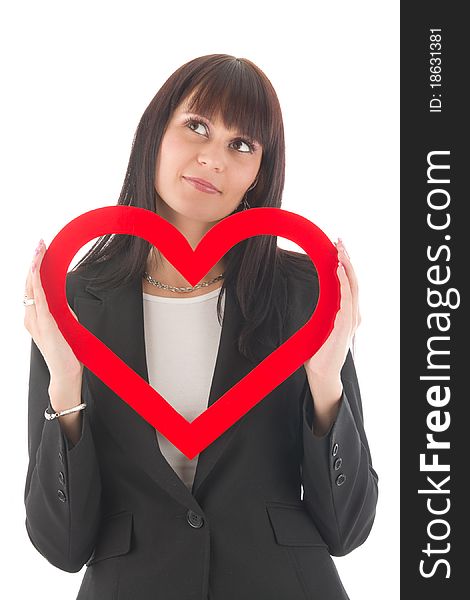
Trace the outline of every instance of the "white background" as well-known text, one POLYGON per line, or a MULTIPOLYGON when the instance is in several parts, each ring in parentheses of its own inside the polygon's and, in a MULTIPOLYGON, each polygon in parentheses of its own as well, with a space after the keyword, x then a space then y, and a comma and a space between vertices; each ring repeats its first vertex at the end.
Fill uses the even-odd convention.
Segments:
MULTIPOLYGON (((193 57, 220 52, 251 59, 266 73, 277 91, 283 111, 287 152, 287 169, 283 208, 301 214, 314 222, 335 242, 338 235, 344 240, 359 279, 362 322, 356 337, 356 364, 362 395, 366 429, 375 467, 380 477, 376 522, 366 543, 347 556, 334 559, 350 600, 375 600, 379 589, 382 600, 396 599, 399 593, 399 150, 399 3, 366 1, 288 2, 284 6, 266 2, 167 2, 83 2, 74 4, 46 1, 14 3, 2 17, 0 43, 4 66, 1 124, 3 178, 1 255, 2 379, 3 398, 1 450, 3 489, 1 504, 5 541, 1 546, 2 588, 14 590, 14 597, 59 600, 75 598, 85 570, 73 575, 51 566, 32 546, 25 530, 23 494, 27 467, 27 389, 29 370, 30 337, 23 324, 24 310, 22 300, 27 272, 40 237, 48 244, 67 222, 90 209, 116 204, 127 165, 133 135, 143 110, 170 74, 193 57)), ((281 246, 296 248, 288 241, 280 239, 281 246)))

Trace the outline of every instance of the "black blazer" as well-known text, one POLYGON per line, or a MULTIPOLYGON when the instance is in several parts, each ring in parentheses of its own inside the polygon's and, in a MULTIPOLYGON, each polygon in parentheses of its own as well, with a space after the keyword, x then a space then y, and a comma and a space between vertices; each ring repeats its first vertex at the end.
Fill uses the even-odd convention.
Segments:
MULTIPOLYGON (((52 411, 48 395, 49 373, 41 353, 32 340, 29 388, 28 436, 29 463, 25 489, 26 527, 31 543, 52 564, 66 572, 78 572, 87 564, 77 600, 336 600, 348 598, 330 555, 343 556, 358 547, 368 536, 374 521, 378 489, 364 428, 361 399, 353 360, 349 352, 341 373, 344 390, 337 419, 327 435, 317 438, 312 432, 313 401, 303 365, 199 455, 193 488, 189 491, 160 452, 155 429, 85 367, 81 397, 86 403, 80 440, 73 447, 61 430, 59 420, 45 421, 44 410, 52 411)), ((103 293, 76 273, 67 273, 66 289, 68 301, 82 323, 148 382, 144 337, 142 279, 103 293)), ((235 342, 242 318, 234 295, 228 288, 221 337, 208 403, 212 404, 255 366, 237 351, 235 342)), ((313 271, 310 283, 288 276, 290 318, 285 340, 309 319, 318 296, 318 282, 313 271)))

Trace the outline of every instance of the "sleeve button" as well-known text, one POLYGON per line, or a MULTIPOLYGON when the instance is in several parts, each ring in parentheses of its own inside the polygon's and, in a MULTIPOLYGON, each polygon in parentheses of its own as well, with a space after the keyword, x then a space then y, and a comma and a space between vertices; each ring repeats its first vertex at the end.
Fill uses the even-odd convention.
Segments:
POLYGON ((342 463, 342 459, 343 458, 339 457, 335 460, 334 465, 334 469, 337 470, 341 467, 342 463))
POLYGON ((59 489, 57 492, 58 497, 62 502, 66 502, 66 496, 63 490, 59 489))
POLYGON ((337 478, 336 481, 337 486, 341 486, 345 481, 346 480, 346 476, 345 475, 341 473, 337 478))
POLYGON ((65 477, 63 472, 61 471, 60 471, 58 476, 60 483, 64 485, 65 483, 65 477))
POLYGON ((58 456, 59 459, 61 463, 65 462, 63 461, 63 457, 62 452, 59 451, 58 456))
POLYGON ((337 443, 336 442, 333 446, 332 451, 332 455, 335 456, 337 455, 338 451, 339 448, 337 443))

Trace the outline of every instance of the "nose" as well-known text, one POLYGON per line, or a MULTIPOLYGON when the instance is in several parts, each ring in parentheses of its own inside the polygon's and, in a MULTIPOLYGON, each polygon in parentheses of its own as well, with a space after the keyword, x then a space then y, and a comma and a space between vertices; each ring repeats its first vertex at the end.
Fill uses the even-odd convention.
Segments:
POLYGON ((217 171, 221 171, 224 167, 224 160, 222 152, 220 148, 216 148, 214 144, 211 147, 207 146, 199 151, 198 158, 199 163, 217 171))

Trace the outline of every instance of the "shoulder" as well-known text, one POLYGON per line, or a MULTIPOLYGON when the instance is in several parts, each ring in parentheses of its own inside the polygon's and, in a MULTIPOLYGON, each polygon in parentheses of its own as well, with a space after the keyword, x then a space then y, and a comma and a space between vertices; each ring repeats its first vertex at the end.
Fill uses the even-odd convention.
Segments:
POLYGON ((100 263, 87 264, 77 270, 71 270, 66 275, 66 293, 69 304, 73 304, 73 299, 77 296, 86 296, 87 294, 86 288, 91 282, 95 281, 97 276, 102 272, 105 266, 105 263, 100 263))
POLYGON ((290 328, 294 331, 298 330, 310 317, 313 313, 316 306, 319 295, 319 283, 317 271, 313 263, 307 254, 290 250, 280 249, 279 258, 280 267, 284 275, 286 282, 288 309, 288 316, 291 323, 290 328))
POLYGON ((318 276, 317 271, 311 259, 307 254, 290 250, 280 249, 279 250, 279 266, 286 279, 291 293, 295 293, 302 296, 318 290, 318 276))

